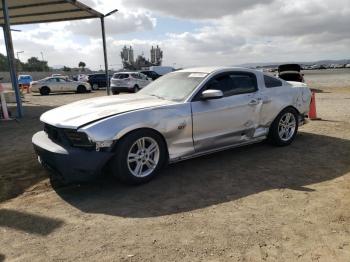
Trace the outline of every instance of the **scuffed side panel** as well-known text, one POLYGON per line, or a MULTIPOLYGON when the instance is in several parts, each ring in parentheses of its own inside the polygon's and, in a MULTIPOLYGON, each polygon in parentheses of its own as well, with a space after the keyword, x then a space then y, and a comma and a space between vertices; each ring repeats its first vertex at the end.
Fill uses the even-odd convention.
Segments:
POLYGON ((190 154, 194 152, 192 136, 192 121, 190 104, 186 103, 182 104, 176 104, 148 109, 134 111, 132 112, 116 115, 91 124, 80 129, 88 134, 95 142, 99 142, 117 140, 121 138, 126 134, 136 129, 145 128, 153 129, 162 134, 166 141, 170 159, 173 159, 190 154))
POLYGON ((264 103, 262 107, 260 119, 260 126, 269 126, 280 112, 285 108, 289 106, 295 107, 300 113, 304 114, 308 112, 309 108, 311 93, 307 87, 302 87, 282 86, 284 87, 271 88, 265 89, 263 95, 269 98, 267 103, 264 103))

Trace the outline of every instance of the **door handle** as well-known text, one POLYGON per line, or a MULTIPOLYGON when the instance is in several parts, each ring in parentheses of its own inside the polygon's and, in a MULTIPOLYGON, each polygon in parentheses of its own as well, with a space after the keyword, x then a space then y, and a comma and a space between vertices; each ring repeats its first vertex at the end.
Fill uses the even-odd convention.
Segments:
POLYGON ((254 99, 250 100, 251 101, 247 104, 252 105, 256 105, 260 103, 261 99, 254 99))

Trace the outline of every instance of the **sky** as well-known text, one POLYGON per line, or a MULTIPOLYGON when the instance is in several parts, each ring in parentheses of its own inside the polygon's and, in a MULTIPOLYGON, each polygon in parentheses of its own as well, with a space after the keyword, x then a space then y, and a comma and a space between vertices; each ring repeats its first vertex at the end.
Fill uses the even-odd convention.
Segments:
MULTIPOLYGON (((147 59, 152 45, 159 45, 164 52, 163 65, 181 67, 223 65, 223 66, 250 63, 308 61, 314 61, 328 59, 350 59, 350 0, 239 0, 80 0, 104 14, 117 8, 118 12, 106 18, 106 29, 109 66, 115 69, 121 68, 120 51, 124 45, 131 45, 137 54, 144 53, 147 59)), ((23 32, 12 32, 15 52, 19 52, 19 58, 24 61, 33 56, 41 58, 41 51, 50 66, 64 65, 76 68, 80 61, 84 61, 90 69, 99 69, 103 63, 103 55, 100 23, 99 19, 32 25, 12 26, 23 32)), ((0 36, 0 52, 5 53, 4 40, 0 36)))

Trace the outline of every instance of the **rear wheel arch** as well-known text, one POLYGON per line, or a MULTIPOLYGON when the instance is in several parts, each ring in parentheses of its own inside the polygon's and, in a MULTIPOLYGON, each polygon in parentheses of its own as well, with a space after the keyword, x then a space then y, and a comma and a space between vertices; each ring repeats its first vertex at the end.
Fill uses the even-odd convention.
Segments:
POLYGON ((293 109, 299 116, 300 114, 299 110, 295 107, 291 105, 289 106, 288 106, 282 109, 279 113, 279 114, 283 111, 287 109, 293 109))
POLYGON ((298 117, 300 114, 299 110, 297 109, 293 106, 287 106, 280 110, 279 112, 272 122, 270 126, 269 127, 269 132, 267 136, 268 141, 273 144, 279 146, 283 146, 288 145, 294 140, 296 135, 297 135, 299 125, 298 121, 298 117), (296 125, 293 136, 288 140, 290 141, 281 141, 280 137, 278 135, 278 128, 279 122, 282 116, 288 112, 292 113, 295 117, 296 125))
POLYGON ((270 125, 271 126, 272 124, 281 113, 282 112, 287 109, 291 109, 295 111, 297 114, 298 115, 300 115, 300 113, 298 109, 291 105, 284 107, 280 109, 276 115, 274 117, 270 125))

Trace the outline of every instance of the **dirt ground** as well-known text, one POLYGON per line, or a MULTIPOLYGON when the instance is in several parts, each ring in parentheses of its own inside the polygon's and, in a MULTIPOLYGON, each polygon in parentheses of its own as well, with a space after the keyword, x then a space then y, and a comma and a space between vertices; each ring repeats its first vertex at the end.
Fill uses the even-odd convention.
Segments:
POLYGON ((37 163, 31 144, 31 135, 43 127, 37 119, 41 113, 55 106, 91 96, 103 95, 105 91, 89 94, 54 95, 47 97, 27 95, 25 106, 26 117, 18 122, 0 122, 0 200, 0 261, 222 261, 350 261, 350 87, 324 88, 317 95, 317 109, 322 121, 314 121, 302 127, 296 141, 289 147, 277 148, 264 143, 227 151, 168 166, 157 179, 145 185, 134 187, 123 186, 108 176, 87 184, 62 186, 50 183, 46 172, 37 163))

